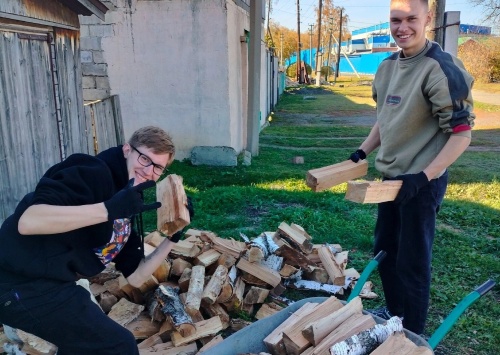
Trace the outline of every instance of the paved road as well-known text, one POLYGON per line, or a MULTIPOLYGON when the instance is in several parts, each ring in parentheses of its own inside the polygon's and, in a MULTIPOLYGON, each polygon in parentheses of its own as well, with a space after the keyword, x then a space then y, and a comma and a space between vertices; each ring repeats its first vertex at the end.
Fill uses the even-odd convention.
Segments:
POLYGON ((496 105, 500 105, 500 93, 491 93, 483 91, 473 89, 472 92, 473 99, 478 102, 496 105))

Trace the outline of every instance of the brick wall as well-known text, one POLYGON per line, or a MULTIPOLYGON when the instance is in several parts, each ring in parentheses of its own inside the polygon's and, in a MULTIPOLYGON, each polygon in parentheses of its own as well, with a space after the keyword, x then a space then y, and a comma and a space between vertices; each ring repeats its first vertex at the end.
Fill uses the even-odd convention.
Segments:
MULTIPOLYGON (((104 99, 109 97, 111 89, 107 69, 108 64, 106 63, 104 53, 102 49, 101 42, 102 38, 114 36, 114 25, 111 23, 106 23, 93 15, 91 16, 79 16, 80 22, 80 40, 81 58, 83 78, 83 98, 85 102, 90 102, 104 99)), ((111 18, 112 11, 116 9, 116 5, 120 6, 120 0, 114 0, 110 1, 102 1, 109 9, 105 19, 111 18)))

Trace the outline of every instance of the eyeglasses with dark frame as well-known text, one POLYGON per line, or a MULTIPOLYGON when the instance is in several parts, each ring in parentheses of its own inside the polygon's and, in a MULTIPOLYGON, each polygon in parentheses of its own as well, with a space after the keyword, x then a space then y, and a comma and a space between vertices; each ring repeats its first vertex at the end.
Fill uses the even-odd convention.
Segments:
POLYGON ((140 152, 137 148, 130 144, 131 148, 136 151, 139 155, 137 161, 144 167, 148 167, 152 165, 153 165, 153 173, 157 175, 157 176, 161 176, 163 173, 168 171, 168 169, 167 168, 153 162, 151 158, 150 158, 146 155, 140 152))

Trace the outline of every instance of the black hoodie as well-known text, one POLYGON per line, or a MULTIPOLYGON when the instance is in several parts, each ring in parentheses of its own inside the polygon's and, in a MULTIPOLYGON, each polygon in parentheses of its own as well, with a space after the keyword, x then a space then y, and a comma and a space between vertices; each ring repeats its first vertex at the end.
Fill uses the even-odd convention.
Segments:
MULTIPOLYGON (((128 181, 128 173, 122 147, 118 146, 104 151, 96 157, 83 154, 74 154, 49 169, 40 180, 34 192, 27 194, 18 205, 15 211, 3 224, 0 230, 0 286, 5 289, 12 285, 27 283, 41 278, 58 282, 76 281, 81 276, 88 277, 96 275, 104 269, 104 265, 94 253, 94 249, 109 243, 114 222, 110 221, 63 233, 48 235, 20 235, 17 226, 20 217, 29 206, 39 204, 70 206, 99 203, 107 200, 120 190, 125 187, 128 181)), ((141 247, 142 241, 133 228, 129 239, 114 261, 117 269, 127 277, 136 269, 143 255, 141 247)))

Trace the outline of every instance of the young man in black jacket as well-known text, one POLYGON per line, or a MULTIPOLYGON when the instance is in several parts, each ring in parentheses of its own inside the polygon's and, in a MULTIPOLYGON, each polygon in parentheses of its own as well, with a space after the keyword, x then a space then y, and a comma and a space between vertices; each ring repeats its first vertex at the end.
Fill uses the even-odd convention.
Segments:
POLYGON ((125 145, 109 149, 95 156, 83 154, 74 154, 49 169, 39 181, 34 192, 28 193, 18 205, 14 213, 6 219, 0 230, 0 322, 38 336, 56 345, 59 355, 92 354, 138 354, 136 342, 131 333, 105 315, 97 305, 93 303, 87 290, 75 284, 79 278, 94 276, 103 270, 111 260, 132 286, 140 287, 166 258, 180 234, 170 239, 166 238, 153 253, 144 258, 142 237, 134 229, 134 217, 145 211, 160 208, 159 202, 148 205, 144 204, 142 192, 146 189, 153 187, 164 171, 173 161, 175 149, 170 136, 160 128, 149 126, 137 130, 125 145))

